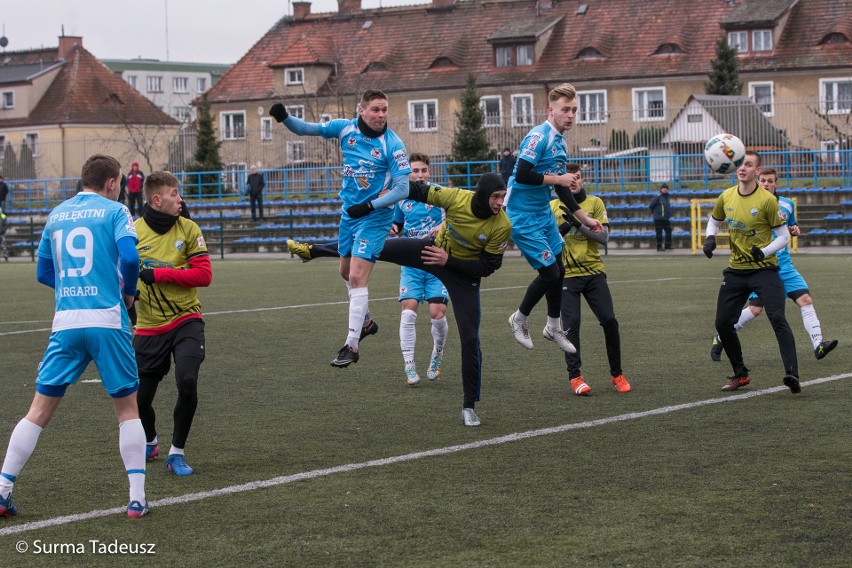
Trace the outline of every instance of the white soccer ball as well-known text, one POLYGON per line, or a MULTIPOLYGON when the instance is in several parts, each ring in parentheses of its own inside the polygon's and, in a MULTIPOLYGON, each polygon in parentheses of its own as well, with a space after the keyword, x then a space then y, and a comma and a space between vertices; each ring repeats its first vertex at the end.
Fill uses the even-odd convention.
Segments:
POLYGON ((724 174, 729 173, 737 169, 743 163, 745 156, 745 147, 742 141, 737 137, 731 134, 724 133, 715 136, 706 143, 704 151, 704 157, 710 169, 717 173, 724 174))

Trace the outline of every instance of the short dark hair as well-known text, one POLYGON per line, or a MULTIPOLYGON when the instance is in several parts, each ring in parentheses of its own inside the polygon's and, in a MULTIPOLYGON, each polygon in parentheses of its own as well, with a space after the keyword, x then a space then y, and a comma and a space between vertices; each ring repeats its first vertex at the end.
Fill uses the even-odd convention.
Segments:
POLYGON ((372 89, 370 90, 366 90, 361 97, 360 104, 362 107, 366 107, 371 101, 379 99, 388 100, 387 95, 383 91, 376 89, 372 89))
POLYGON ((750 155, 754 156, 756 160, 756 164, 755 165, 759 167, 761 165, 762 161, 760 154, 756 151, 752 150, 746 150, 745 155, 745 156, 749 156, 750 155))
POLYGON ((147 176, 144 181, 143 190, 146 201, 150 201, 152 196, 160 191, 164 187, 172 188, 173 187, 180 187, 180 182, 171 172, 165 171, 156 171, 147 176))
POLYGON ((107 181, 119 177, 121 170, 120 164, 116 158, 102 154, 96 154, 87 159, 82 168, 81 177, 82 184, 84 188, 99 190, 103 189, 107 181))
POLYGON ((569 173, 574 173, 579 174, 582 178, 582 169, 580 164, 576 163, 568 163, 566 166, 566 172, 569 173))
POLYGON ((777 180, 778 176, 777 171, 773 168, 761 168, 759 175, 772 175, 776 177, 777 180))
POLYGON ((669 189, 669 187, 667 183, 663 183, 660 185, 660 189, 667 188, 665 189, 669 189))
POLYGON ((409 163, 418 162, 424 162, 427 166, 430 165, 430 159, 428 155, 423 153, 413 153, 409 155, 409 163))

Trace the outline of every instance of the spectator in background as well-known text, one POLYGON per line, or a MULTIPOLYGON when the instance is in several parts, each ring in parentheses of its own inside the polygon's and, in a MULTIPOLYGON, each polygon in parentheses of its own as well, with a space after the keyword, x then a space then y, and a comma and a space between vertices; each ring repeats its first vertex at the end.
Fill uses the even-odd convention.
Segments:
POLYGON ((7 225, 7 216, 0 207, 0 252, 3 256, 5 261, 8 262, 8 252, 5 243, 5 236, 7 225))
POLYGON ((128 181, 126 175, 122 173, 120 184, 120 192, 118 198, 118 202, 123 203, 121 204, 126 204, 127 200, 127 185, 128 181))
POLYGON ((250 173, 247 177, 246 184, 251 206, 251 215, 252 221, 260 220, 264 220, 263 207, 263 193, 265 186, 265 182, 263 174, 259 173, 256 166, 251 166, 250 173), (256 215, 256 205, 258 209, 259 216, 256 215))
POLYGON ((138 162, 133 162, 130 171, 127 176, 127 193, 129 200, 128 206, 131 214, 134 217, 142 215, 143 195, 144 174, 140 171, 138 162))
POLYGON ((516 158, 511 152, 510 148, 507 147, 503 149, 499 163, 499 168, 500 174, 506 184, 508 184, 508 181, 512 174, 516 163, 516 158))
POLYGON ((669 188, 667 184, 663 183, 660 187, 659 193, 654 197, 648 207, 652 212, 654 221, 656 245, 657 251, 672 250, 672 229, 670 221, 671 215, 670 203, 668 194, 669 188), (663 239, 663 231, 665 231, 665 245, 663 239))
POLYGON ((6 210, 6 202, 9 192, 9 188, 4 179, 2 175, 0 175, 0 210, 6 210))

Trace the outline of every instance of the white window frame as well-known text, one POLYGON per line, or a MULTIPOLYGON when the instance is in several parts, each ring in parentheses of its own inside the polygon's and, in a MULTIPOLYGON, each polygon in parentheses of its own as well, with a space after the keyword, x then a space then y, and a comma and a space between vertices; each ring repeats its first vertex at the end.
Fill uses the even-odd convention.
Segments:
POLYGON ((752 30, 752 51, 756 53, 764 53, 773 51, 774 48, 772 31, 766 29, 752 30))
POLYGON ((840 152, 840 146, 837 140, 820 140, 820 147, 821 151, 820 156, 820 161, 826 163, 839 164, 841 159, 840 152))
POLYGON ((188 93, 189 91, 188 84, 189 82, 187 77, 172 77, 172 89, 174 93, 188 93))
POLYGON ((515 55, 515 66, 529 66, 533 65, 535 61, 534 46, 531 44, 521 44, 516 46, 515 55))
POLYGON ((533 103, 534 99, 532 94, 524 93, 526 94, 515 94, 511 95, 511 111, 512 127, 518 127, 533 126, 535 120, 535 116, 533 103), (518 101, 526 101, 526 108, 524 108, 522 113, 518 113, 518 101))
POLYGON ((480 98, 480 107, 482 110, 484 118, 483 124, 485 128, 493 128, 502 126, 502 117, 503 113, 502 108, 502 96, 498 95, 492 95, 490 96, 484 96, 480 98), (497 114, 488 114, 486 111, 486 103, 497 101, 497 114))
POLYGON ((515 55, 514 46, 495 46, 495 66, 501 68, 514 66, 514 59, 515 55))
POLYGON ((146 77, 146 92, 151 93, 163 93, 163 76, 152 75, 146 77))
POLYGON ((305 142, 301 140, 291 140, 286 142, 286 155, 288 164, 297 163, 302 163, 306 161, 306 151, 305 142))
POLYGON ((175 118, 181 122, 185 122, 190 120, 192 115, 192 106, 175 106, 172 113, 175 118))
POLYGON ((245 139, 246 133, 246 111, 220 111, 219 116, 221 140, 225 141, 236 140, 241 140, 245 139), (233 119, 240 116, 242 120, 242 132, 238 131, 237 125, 233 119))
POLYGON ((578 103, 577 124, 603 124, 608 122, 608 111, 607 90, 593 90, 591 91, 578 91, 576 99, 578 103), (594 96, 597 100, 597 108, 594 112, 586 110, 587 106, 587 100, 594 96))
POLYGON ((0 100, 0 108, 7 109, 11 109, 15 108, 15 91, 2 91, 2 100, 0 100), (8 97, 10 101, 7 105, 7 97, 8 97))
POLYGON ((774 81, 758 81, 748 83, 749 92, 749 96, 759 108, 763 105, 768 105, 769 109, 767 110, 760 109, 766 117, 774 117, 774 95, 775 97, 774 81), (756 98, 756 90, 761 87, 769 87, 769 103, 760 103, 756 98))
POLYGON ((129 75, 126 77, 126 81, 134 90, 138 90, 137 87, 137 76, 135 75, 129 75))
POLYGON ((34 158, 39 156, 39 132, 29 132, 24 134, 24 140, 27 145, 30 149, 34 158))
POLYGON ((298 86, 304 84, 304 68, 285 68, 284 73, 285 82, 285 86, 298 86))
POLYGON ((273 125, 271 117, 261 117, 260 122, 260 139, 263 141, 267 141, 272 140, 272 131, 273 125))
POLYGON ((409 116, 409 128, 410 132, 434 132, 438 130, 438 99, 425 99, 423 100, 413 100, 408 102, 409 116), (418 124, 418 112, 422 113, 422 117, 418 124), (433 116, 429 117, 430 106, 433 110, 433 116))
POLYGON ((196 93, 204 93, 207 89, 207 77, 196 77, 196 93))
POLYGON ((321 124, 325 124, 333 120, 333 115, 328 113, 324 113, 320 115, 319 123, 321 124))
POLYGON ((820 103, 820 107, 822 114, 849 114, 852 107, 852 101, 846 103, 848 108, 840 108, 839 102, 839 84, 851 83, 849 89, 852 89, 852 77, 842 77, 838 78, 828 78, 819 80, 820 103))
POLYGON ((305 114, 305 109, 304 105, 291 105, 286 107, 286 109, 289 114, 301 120, 304 120, 305 114))
POLYGON ((741 54, 748 53, 749 49, 748 44, 748 31, 734 31, 728 33, 727 41, 729 46, 734 48, 741 54))
POLYGON ((632 88, 632 95, 634 119, 635 122, 660 122, 666 120, 666 89, 663 85, 658 87, 636 88, 632 88), (652 110, 649 106, 648 95, 653 92, 662 92, 661 116, 650 116, 652 110))

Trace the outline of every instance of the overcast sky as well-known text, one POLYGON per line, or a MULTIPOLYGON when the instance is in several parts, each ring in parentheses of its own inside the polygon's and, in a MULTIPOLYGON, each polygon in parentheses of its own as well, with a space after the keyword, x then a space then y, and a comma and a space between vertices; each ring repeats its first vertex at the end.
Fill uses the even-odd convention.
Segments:
MULTIPOLYGON (((56 46, 64 24, 64 34, 82 36, 84 47, 100 59, 129 59, 139 57, 175 61, 211 63, 235 63, 266 32, 282 17, 292 13, 290 0, 144 0, 133 2, 122 0, 0 0, 0 32, 10 41, 5 50, 20 50, 56 46)), ((362 0, 364 8, 421 3, 427 4, 429 0, 362 0)), ((312 13, 337 11, 337 0, 313 0, 311 7, 312 13)))

